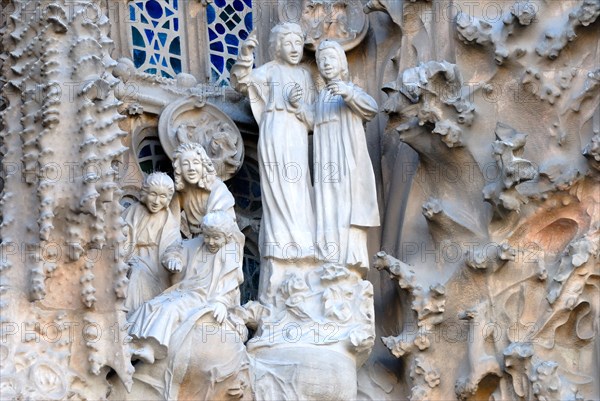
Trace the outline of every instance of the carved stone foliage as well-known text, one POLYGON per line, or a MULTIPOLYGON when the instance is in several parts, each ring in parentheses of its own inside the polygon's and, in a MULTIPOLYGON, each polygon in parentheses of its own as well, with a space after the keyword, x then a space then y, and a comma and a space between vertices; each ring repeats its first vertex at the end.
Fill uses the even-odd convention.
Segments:
POLYGON ((300 24, 306 35, 305 45, 307 49, 315 51, 323 40, 334 40, 341 44, 344 50, 349 50, 359 45, 367 33, 369 26, 369 22, 366 16, 361 10, 362 6, 359 0, 293 0, 293 1, 279 1, 279 21, 284 22, 292 22, 300 24))
POLYGON ((483 4, 468 16, 465 12, 456 14, 456 59, 453 64, 430 61, 398 71, 397 80, 382 87, 389 96, 383 110, 391 116, 387 132, 399 131, 401 140, 417 152, 419 160, 406 210, 422 210, 422 216, 406 215, 402 238, 405 245, 398 260, 384 253, 377 255, 376 267, 388 271, 415 312, 403 317, 401 334, 381 337, 393 355, 410 365, 406 378, 412 399, 522 399, 526 400, 559 399, 577 400, 597 397, 598 389, 592 381, 596 372, 599 301, 599 236, 597 145, 598 140, 597 35, 588 30, 597 18, 598 1, 555 3, 519 1, 505 6, 494 21, 480 11, 491 4, 483 4), (443 288, 443 304, 429 303, 427 310, 441 312, 433 324, 423 323, 418 296, 431 300, 436 288, 443 288), (465 98, 474 118, 461 121, 442 94, 455 93, 450 100, 465 98))

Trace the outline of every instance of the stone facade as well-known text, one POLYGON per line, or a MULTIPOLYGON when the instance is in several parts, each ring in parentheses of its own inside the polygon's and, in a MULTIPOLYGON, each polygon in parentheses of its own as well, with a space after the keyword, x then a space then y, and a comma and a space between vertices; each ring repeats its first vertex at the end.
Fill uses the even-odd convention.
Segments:
POLYGON ((160 400, 164 399, 463 400, 599 400, 600 326, 600 0, 376 0, 214 1, 138 0, 2 0, 0 27, 1 198, 0 257, 0 399, 160 400))

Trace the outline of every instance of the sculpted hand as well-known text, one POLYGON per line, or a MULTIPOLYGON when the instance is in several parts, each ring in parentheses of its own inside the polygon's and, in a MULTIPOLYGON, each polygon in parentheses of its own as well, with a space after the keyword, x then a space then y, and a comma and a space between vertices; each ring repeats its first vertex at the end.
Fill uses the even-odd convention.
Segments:
POLYGON ((181 272, 182 268, 182 262, 177 259, 170 259, 167 261, 167 265, 165 266, 169 271, 174 273, 177 272, 181 272))
POLYGON ((339 95, 345 100, 349 98, 352 94, 352 90, 350 86, 346 83, 342 81, 332 81, 326 85, 327 90, 333 95, 339 95))
POLYGON ((251 32, 247 39, 242 43, 240 51, 240 56, 244 59, 249 59, 253 57, 253 54, 254 50, 258 45, 258 43, 255 32, 251 32))
POLYGON ((300 85, 296 83, 291 89, 288 95, 288 99, 290 103, 294 108, 298 108, 300 105, 300 99, 301 101, 303 95, 303 91, 300 85))
POLYGON ((213 311, 214 311, 213 316, 219 324, 222 324, 227 315, 227 308, 223 304, 219 302, 215 302, 211 307, 213 311))

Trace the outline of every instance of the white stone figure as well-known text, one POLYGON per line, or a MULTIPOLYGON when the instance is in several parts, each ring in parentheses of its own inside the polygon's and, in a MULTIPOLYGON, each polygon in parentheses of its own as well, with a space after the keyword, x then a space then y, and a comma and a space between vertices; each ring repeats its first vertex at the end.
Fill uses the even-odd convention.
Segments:
POLYGON ((240 305, 240 293, 239 286, 243 281, 242 265, 243 261, 243 238, 233 218, 226 211, 216 210, 208 213, 203 219, 201 227, 203 235, 169 247, 162 260, 172 271, 178 273, 173 281, 179 281, 156 297, 142 305, 128 320, 131 324, 129 332, 133 340, 133 356, 153 364, 155 359, 163 359, 169 354, 178 352, 178 348, 173 348, 171 342, 176 336, 183 337, 191 330, 194 325, 201 321, 205 324, 234 331, 243 328, 233 323, 229 316, 229 310, 240 305))
POLYGON ((130 314, 134 311, 144 302, 159 294, 170 285, 170 272, 160 263, 160 259, 168 246, 180 240, 180 227, 179 218, 168 208, 174 193, 174 184, 172 179, 164 173, 157 172, 149 175, 145 178, 141 191, 141 203, 132 205, 125 211, 123 217, 128 227, 128 247, 131 252, 128 262, 131 267, 129 287, 125 304, 130 314))
POLYGON ((234 205, 235 201, 232 195, 223 182, 217 176, 213 163, 202 146, 196 143, 184 143, 177 148, 174 154, 173 161, 175 185, 178 195, 179 206, 185 214, 189 231, 194 237, 200 233, 200 227, 203 217, 208 213, 215 210, 223 210, 227 212, 235 219, 234 205))
POLYGON ((348 265, 369 266, 369 256, 367 248, 367 228, 380 225, 374 174, 368 152, 363 122, 371 119, 377 114, 377 105, 374 99, 360 88, 348 81, 348 64, 343 48, 336 41, 323 41, 317 50, 316 56, 319 72, 327 84, 319 94, 315 107, 314 126, 314 173, 316 228, 316 239, 319 258, 325 261, 348 265))
POLYGON ((253 114, 259 126, 258 157, 261 182, 261 195, 263 210, 260 237, 262 257, 281 259, 288 259, 286 249, 293 246, 295 258, 313 257, 314 216, 311 200, 311 187, 308 158, 308 123, 303 105, 312 103, 314 98, 314 84, 308 71, 299 66, 303 53, 304 35, 299 25, 292 23, 281 23, 271 29, 270 46, 274 60, 254 70, 252 53, 258 42, 252 34, 242 45, 239 57, 231 72, 231 84, 239 91, 249 95, 253 114))

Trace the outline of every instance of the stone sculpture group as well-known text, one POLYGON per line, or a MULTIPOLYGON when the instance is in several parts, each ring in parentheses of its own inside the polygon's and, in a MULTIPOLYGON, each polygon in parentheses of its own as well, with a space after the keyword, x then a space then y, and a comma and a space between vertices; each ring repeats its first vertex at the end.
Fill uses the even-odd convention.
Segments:
POLYGON ((586 400, 599 398, 600 324, 600 0, 452 0, 435 0, 137 1, 2 0, 0 67, 0 399, 177 400, 228 399, 259 400, 586 400))
MULTIPOLYGON (((237 64, 232 67, 232 80, 237 89, 258 99, 251 106, 260 131, 258 148, 263 208, 260 242, 262 260, 259 299, 240 306, 244 236, 237 227, 233 197, 218 175, 213 162, 202 145, 191 141, 194 137, 181 135, 181 127, 175 130, 180 144, 172 153, 174 180, 164 173, 150 173, 145 179, 140 203, 124 211, 132 249, 129 258, 131 286, 126 302, 136 395, 160 399, 185 399, 187 392, 200 399, 272 399, 283 395, 290 399, 353 399, 356 393, 357 369, 365 362, 375 341, 372 285, 364 279, 369 265, 367 229, 379 225, 374 173, 369 158, 363 124, 377 113, 377 104, 365 91, 348 81, 348 65, 343 47, 335 41, 323 41, 316 51, 317 65, 326 86, 317 93, 310 73, 299 65, 303 55, 304 35, 299 24, 283 23, 272 29, 270 46, 275 60, 253 70, 252 52, 258 44, 253 35, 243 44, 237 64), (309 164, 309 133, 314 132, 314 169, 312 179, 309 164), (248 327, 255 331, 255 336, 248 341, 248 327), (193 379, 194 386, 180 386, 193 379)), ((191 127, 195 133, 203 127, 191 127)))

